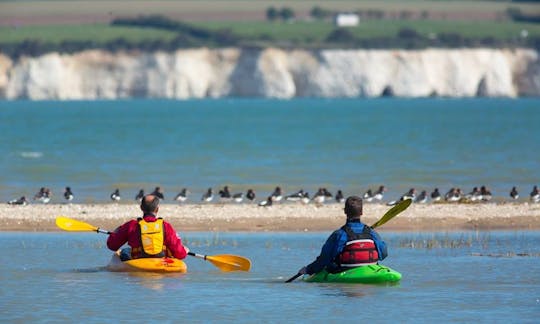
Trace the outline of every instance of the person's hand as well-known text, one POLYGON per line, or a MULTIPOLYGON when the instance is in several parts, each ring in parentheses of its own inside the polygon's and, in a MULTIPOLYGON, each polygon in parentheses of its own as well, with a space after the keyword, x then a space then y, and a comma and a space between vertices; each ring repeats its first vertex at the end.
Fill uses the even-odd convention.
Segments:
POLYGON ((189 254, 190 250, 188 247, 184 246, 184 248, 187 254, 188 252, 189 254))
POLYGON ((307 266, 306 268, 305 266, 301 268, 298 272, 298 273, 303 275, 307 273, 307 266))

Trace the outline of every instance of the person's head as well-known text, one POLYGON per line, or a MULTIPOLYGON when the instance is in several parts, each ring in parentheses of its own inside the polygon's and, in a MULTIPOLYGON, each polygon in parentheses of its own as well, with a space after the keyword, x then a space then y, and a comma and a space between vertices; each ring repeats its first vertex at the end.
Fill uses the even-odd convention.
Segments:
POLYGON ((159 198, 153 195, 149 194, 149 195, 144 196, 141 202, 140 209, 145 213, 157 213, 159 208, 159 198))
POLYGON ((363 202, 361 198, 357 196, 351 196, 346 199, 345 204, 344 211, 347 216, 348 221, 349 220, 360 219, 360 217, 363 213, 363 202))

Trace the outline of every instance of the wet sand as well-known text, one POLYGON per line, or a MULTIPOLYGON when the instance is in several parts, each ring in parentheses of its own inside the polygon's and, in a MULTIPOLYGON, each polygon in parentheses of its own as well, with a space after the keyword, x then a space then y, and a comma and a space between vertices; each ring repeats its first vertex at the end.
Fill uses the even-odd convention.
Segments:
MULTIPOLYGON (((329 204, 321 206, 285 203, 268 207, 244 204, 191 204, 187 205, 163 204, 160 208, 159 216, 172 223, 178 232, 199 231, 213 231, 217 232, 240 231, 256 232, 273 231, 297 232, 302 231, 331 231, 344 224, 343 204, 329 204)), ((479 230, 540 230, 540 204, 518 203, 442 204, 414 204, 390 221, 379 228, 378 231, 440 231, 479 230)), ((59 204, 18 206, 0 205, 0 228, 4 231, 24 231, 28 232, 61 231, 55 224, 56 216, 63 216, 83 221, 104 229, 111 230, 129 219, 138 217, 142 214, 136 204, 114 204, 59 204)), ((383 204, 365 204, 363 222, 371 225, 378 220, 390 207, 383 204)))

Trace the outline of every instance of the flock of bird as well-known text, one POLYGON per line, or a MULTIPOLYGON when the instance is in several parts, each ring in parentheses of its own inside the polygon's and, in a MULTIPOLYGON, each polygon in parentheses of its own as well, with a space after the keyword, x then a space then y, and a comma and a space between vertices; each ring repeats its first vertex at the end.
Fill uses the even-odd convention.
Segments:
MULTIPOLYGON (((492 194, 486 186, 474 187, 471 192, 464 194, 460 188, 452 188, 442 195, 437 187, 429 195, 425 189, 418 194, 416 189, 412 188, 404 194, 397 200, 387 202, 387 205, 394 205, 401 200, 410 199, 415 203, 440 202, 489 202, 492 198, 492 194)), ((327 202, 343 203, 345 199, 342 190, 337 190, 335 196, 325 188, 319 188, 313 196, 302 189, 287 196, 279 185, 268 197, 258 202, 258 206, 267 206, 284 201, 293 202, 299 202, 303 204, 315 203, 317 205, 321 205, 327 202)), ((224 186, 215 196, 213 188, 208 188, 201 197, 200 202, 209 203, 215 201, 222 203, 234 202, 242 203, 245 198, 248 202, 255 203, 256 195, 254 189, 248 189, 246 193, 240 192, 232 194, 228 186, 224 186)), ((366 202, 382 202, 387 188, 382 184, 375 192, 369 189, 361 196, 366 202)), ((42 187, 33 198, 34 201, 46 204, 51 201, 52 193, 49 188, 42 187)), ((191 193, 187 188, 183 188, 173 199, 179 203, 185 203, 191 193)), ((540 202, 540 193, 537 185, 535 185, 529 195, 530 202, 536 203, 540 202)), ((74 195, 70 187, 65 187, 63 196, 66 203, 72 203, 74 195)), ((6 202, 11 205, 26 205, 30 202, 23 196, 18 199, 14 199, 6 202)), ((122 197, 118 188, 110 194, 110 199, 114 202, 120 202, 122 197)), ((150 193, 161 199, 165 199, 162 187, 157 187, 150 193)), ((520 197, 516 187, 514 185, 509 194, 512 200, 516 201, 520 197)), ((145 195, 144 189, 140 189, 134 198, 139 202, 145 195)))

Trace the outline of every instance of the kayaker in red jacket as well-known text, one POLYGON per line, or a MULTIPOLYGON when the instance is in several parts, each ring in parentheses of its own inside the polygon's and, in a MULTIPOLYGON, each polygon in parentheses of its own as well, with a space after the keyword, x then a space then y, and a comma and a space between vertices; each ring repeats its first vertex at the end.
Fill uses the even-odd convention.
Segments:
POLYGON ((149 257, 173 257, 179 259, 184 259, 189 251, 189 249, 183 246, 181 239, 177 236, 176 232, 170 223, 164 221, 157 215, 159 208, 159 198, 153 195, 145 195, 141 201, 140 207, 143 212, 143 217, 131 220, 118 227, 115 231, 110 234, 107 242, 107 246, 110 250, 117 251, 126 243, 131 247, 122 249, 120 257, 123 261, 130 259, 149 257))

